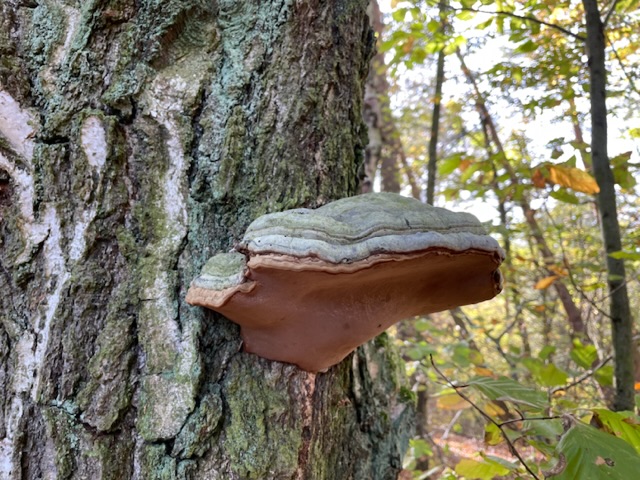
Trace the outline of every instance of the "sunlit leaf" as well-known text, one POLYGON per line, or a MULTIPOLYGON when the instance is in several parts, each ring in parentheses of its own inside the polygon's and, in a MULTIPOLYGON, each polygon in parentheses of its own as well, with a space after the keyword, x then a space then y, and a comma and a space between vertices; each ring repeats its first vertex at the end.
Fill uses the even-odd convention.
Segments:
POLYGON ((462 159, 460 155, 454 155, 447 158, 440 160, 438 164, 438 173, 442 176, 448 175, 454 171, 458 168, 460 164, 462 159))
POLYGON ((525 386, 518 382, 506 377, 501 377, 497 379, 485 377, 477 377, 466 383, 480 392, 490 399, 512 402, 521 406, 527 406, 536 409, 544 409, 547 405, 546 397, 544 393, 525 386))
POLYGON ((552 183, 573 189, 573 190, 589 194, 597 194, 600 190, 596 182, 590 174, 577 168, 569 168, 556 165, 546 165, 549 172, 549 181, 552 183))
POLYGON ((604 409, 593 409, 592 425, 595 425, 602 430, 624 440, 635 448, 636 452, 640 454, 640 418, 629 412, 615 412, 604 409))
POLYGON ((459 475, 461 475, 470 480, 472 479, 479 480, 492 480, 499 476, 504 476, 510 473, 511 470, 507 468, 503 465, 497 462, 486 459, 482 461, 478 461, 466 458, 464 458, 455 466, 455 472, 459 475))
POLYGON ((640 457, 633 447, 621 439, 577 421, 563 436, 557 447, 557 451, 563 460, 557 469, 546 477, 558 480, 629 480, 637 478, 640 471, 640 457))
POLYGON ((622 259, 636 261, 640 260, 640 253, 636 252, 622 251, 616 251, 618 252, 613 252, 608 255, 611 257, 617 259, 622 259))
POLYGON ((528 40, 516 48, 516 52, 523 53, 529 53, 534 51, 538 48, 538 44, 530 40, 528 40))
POLYGON ((598 354, 595 346, 591 345, 584 345, 578 340, 574 340, 574 346, 570 353, 570 357, 576 364, 585 369, 590 369, 593 365, 598 359, 598 354))
POLYGON ((504 442, 504 438, 499 428, 495 424, 491 423, 487 423, 485 427, 484 441, 488 445, 494 446, 504 442))
POLYGON ((540 369, 538 377, 539 381, 542 386, 550 387, 559 386, 566 384, 568 378, 568 374, 554 364, 550 363, 550 364, 545 365, 540 369))
POLYGON ((534 288, 538 290, 543 290, 547 288, 553 284, 558 278, 561 278, 557 275, 552 275, 544 278, 540 280, 535 284, 534 288))
POLYGON ((462 410, 470 407, 470 404, 457 394, 454 393, 442 395, 437 397, 436 402, 437 408, 444 410, 448 410, 453 411, 462 410))

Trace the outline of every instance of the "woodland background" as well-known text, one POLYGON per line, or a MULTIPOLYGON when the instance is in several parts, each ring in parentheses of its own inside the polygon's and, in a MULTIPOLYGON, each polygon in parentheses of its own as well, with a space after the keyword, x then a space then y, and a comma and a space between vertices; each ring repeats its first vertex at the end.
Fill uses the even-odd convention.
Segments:
POLYGON ((370 133, 367 173, 375 189, 402 192, 436 205, 476 213, 507 251, 504 293, 491 301, 400 324, 396 332, 417 399, 419 423, 406 464, 405 478, 559 478, 568 479, 635 478, 640 467, 640 421, 634 413, 640 405, 637 325, 632 314, 640 305, 640 191, 637 184, 640 155, 639 91, 640 1, 598 1, 394 1, 372 5, 374 27, 378 34, 378 51, 369 79, 365 111, 370 133))

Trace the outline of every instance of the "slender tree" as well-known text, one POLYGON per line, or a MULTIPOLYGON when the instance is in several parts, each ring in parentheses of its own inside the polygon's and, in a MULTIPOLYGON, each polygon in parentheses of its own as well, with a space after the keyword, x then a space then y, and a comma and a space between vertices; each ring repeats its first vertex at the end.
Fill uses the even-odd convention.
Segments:
POLYGON ((616 258, 610 254, 622 250, 620 230, 617 214, 615 183, 608 156, 607 112, 606 99, 607 85, 605 59, 606 47, 604 32, 605 27, 596 0, 582 0, 586 16, 588 63, 590 78, 591 148, 592 165, 594 176, 600 188, 597 198, 602 230, 608 275, 607 281, 610 297, 610 313, 615 361, 616 395, 613 408, 617 410, 633 410, 635 405, 634 398, 634 368, 633 321, 629 304, 624 263, 622 259, 616 258))
POLYGON ((243 1, 85 2, 50 1, 34 3, 0 0, 0 289, 0 479, 223 479, 395 479, 411 429, 410 395, 403 394, 401 364, 383 335, 325 373, 316 375, 243 353, 237 326, 213 313, 183 302, 190 281, 211 254, 231 248, 258 214, 302 206, 312 207, 355 192, 367 135, 361 119, 363 86, 374 42, 366 14, 366 0, 243 1))

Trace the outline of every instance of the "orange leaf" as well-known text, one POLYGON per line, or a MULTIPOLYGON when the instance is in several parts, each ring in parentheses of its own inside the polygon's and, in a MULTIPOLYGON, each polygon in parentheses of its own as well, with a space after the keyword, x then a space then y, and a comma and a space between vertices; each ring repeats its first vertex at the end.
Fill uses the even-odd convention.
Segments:
POLYGON ((487 377, 493 377, 494 375, 493 371, 487 368, 481 367, 475 367, 475 371, 477 375, 487 377))
POLYGON ((640 391, 640 382, 636 382, 634 385, 634 389, 637 391, 640 391))
POLYGON ((546 306, 544 305, 536 305, 534 308, 535 311, 538 312, 544 312, 546 310, 546 306))
POLYGON ((558 278, 561 278, 557 275, 551 275, 553 276, 549 276, 542 279, 537 282, 534 288, 538 290, 542 290, 547 288, 553 284, 558 278))
POLYGON ((472 160, 468 159, 466 159, 461 161, 458 167, 459 168, 461 172, 463 172, 472 164, 472 160))
POLYGON ((568 270, 564 268, 554 265, 548 267, 549 269, 550 270, 558 276, 561 277, 566 277, 568 274, 568 270))
POLYGON ((549 182, 559 185, 581 192, 589 194, 595 194, 600 191, 599 187, 593 177, 588 173, 580 169, 571 167, 571 168, 554 165, 547 165, 549 173, 549 182))

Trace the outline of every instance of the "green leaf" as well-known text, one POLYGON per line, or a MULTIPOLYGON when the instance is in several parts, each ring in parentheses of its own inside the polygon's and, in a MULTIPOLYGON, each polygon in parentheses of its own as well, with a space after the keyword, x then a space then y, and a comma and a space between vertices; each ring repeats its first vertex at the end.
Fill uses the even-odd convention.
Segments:
POLYGON ((516 48, 516 52, 521 53, 529 53, 535 51, 538 47, 539 45, 531 40, 527 40, 527 41, 523 43, 516 48))
POLYGON ((590 369, 593 365, 598 359, 597 351, 595 346, 591 345, 584 345, 578 340, 574 340, 574 348, 571 350, 570 355, 571 358, 576 364, 585 369, 590 369))
POLYGON ((640 260, 640 253, 636 252, 620 251, 616 251, 618 252, 613 252, 609 254, 609 256, 615 259, 622 259, 635 261, 640 260))
POLYGON ((560 188, 560 189, 550 192, 550 196, 555 199, 562 202, 572 204, 577 204, 581 203, 578 197, 571 193, 565 188, 560 188))
POLYGON ((438 171, 439 175, 444 176, 448 175, 454 171, 460 165, 462 157, 461 154, 456 154, 449 157, 443 159, 439 161, 438 166, 438 171))
POLYGON ((392 12, 392 17, 394 21, 399 22, 403 22, 406 16, 407 12, 407 8, 398 8, 392 12))
POLYGON ((411 439, 409 442, 410 446, 413 450, 414 457, 419 458, 425 456, 432 456, 433 452, 430 445, 424 440, 420 439, 411 439))
POLYGON ((508 401, 519 405, 523 407, 529 407, 539 411, 547 407, 547 402, 546 397, 544 393, 525 386, 518 382, 506 377, 501 377, 497 379, 486 377, 477 377, 466 383, 474 388, 490 399, 495 400, 508 401))
POLYGON ((456 14, 456 18, 460 20, 465 21, 473 19, 475 17, 475 13, 471 11, 462 11, 456 14))
POLYGON ((638 478, 638 472, 640 472, 640 457, 632 446, 619 438, 578 422, 571 427, 563 436, 556 449, 557 453, 565 459, 558 468, 547 477, 559 480, 629 480, 638 478))
POLYGON ((549 345, 545 345, 541 350, 538 355, 538 359, 544 360, 548 359, 552 354, 556 352, 557 348, 555 346, 549 345))
POLYGON ((629 412, 615 412, 604 409, 594 409, 592 423, 596 425, 602 430, 624 440, 634 448, 639 455, 640 453, 640 418, 629 412))
POLYGON ((478 461, 466 458, 464 458, 455 466, 455 472, 459 475, 461 475, 470 480, 472 479, 483 480, 492 480, 497 477, 506 475, 510 473, 509 469, 497 462, 486 459, 483 461, 478 461))
POLYGON ((614 367, 611 365, 606 365, 599 369, 594 373, 594 377, 601 386, 606 387, 613 386, 614 367))
POLYGON ((539 380, 542 386, 550 387, 559 386, 563 385, 567 383, 568 375, 567 373, 559 368, 555 365, 551 363, 543 366, 540 370, 539 375, 539 380))

